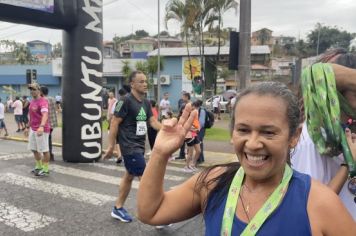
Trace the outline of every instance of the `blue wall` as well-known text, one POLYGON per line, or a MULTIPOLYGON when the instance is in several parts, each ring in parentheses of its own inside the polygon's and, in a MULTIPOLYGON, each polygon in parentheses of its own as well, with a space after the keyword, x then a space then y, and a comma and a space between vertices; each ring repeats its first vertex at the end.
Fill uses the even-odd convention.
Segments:
POLYGON ((182 85, 181 74, 182 76, 182 58, 180 57, 164 57, 163 71, 162 69, 161 74, 162 75, 169 75, 170 77, 171 84, 169 85, 161 85, 161 97, 159 100, 159 102, 162 98, 164 93, 167 92, 169 93, 169 100, 171 104, 172 109, 177 112, 178 106, 178 101, 181 97, 182 85), (181 79, 173 78, 177 77, 181 79))
POLYGON ((49 95, 54 96, 60 92, 60 78, 52 75, 52 64, 46 64, 44 65, 0 65, 0 96, 2 99, 2 101, 5 101, 6 97, 10 95, 4 93, 4 90, 2 86, 7 85, 5 86, 11 85, 13 89, 17 92, 18 95, 30 95, 26 85, 26 69, 37 69, 37 79, 40 84, 48 86, 49 90, 49 95))

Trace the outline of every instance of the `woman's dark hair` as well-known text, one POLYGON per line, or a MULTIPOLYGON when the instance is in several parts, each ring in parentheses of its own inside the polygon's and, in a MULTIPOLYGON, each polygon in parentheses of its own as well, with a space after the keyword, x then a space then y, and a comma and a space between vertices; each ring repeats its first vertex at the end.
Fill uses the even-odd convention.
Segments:
MULTIPOLYGON (((244 90, 237 96, 234 108, 232 112, 231 129, 231 134, 233 129, 235 120, 235 113, 236 106, 243 97, 252 94, 262 96, 270 96, 279 98, 285 102, 287 108, 286 115, 288 121, 289 131, 289 137, 291 137, 295 134, 300 123, 300 112, 297 98, 287 86, 279 82, 264 82, 253 86, 252 86, 244 90)), ((215 195, 215 200, 209 207, 210 210, 215 209, 223 200, 226 195, 237 170, 239 169, 240 165, 239 163, 231 163, 229 164, 213 166, 206 169, 199 175, 196 187, 198 193, 203 189, 209 189, 210 186, 215 185, 209 193, 207 197, 207 200, 204 204, 204 212, 206 212, 207 202, 211 195, 215 195), (222 174, 212 179, 207 180, 208 175, 217 167, 221 167, 227 169, 222 174)))
POLYGON ((150 100, 150 103, 152 107, 155 107, 156 105, 156 101, 154 100, 150 100))

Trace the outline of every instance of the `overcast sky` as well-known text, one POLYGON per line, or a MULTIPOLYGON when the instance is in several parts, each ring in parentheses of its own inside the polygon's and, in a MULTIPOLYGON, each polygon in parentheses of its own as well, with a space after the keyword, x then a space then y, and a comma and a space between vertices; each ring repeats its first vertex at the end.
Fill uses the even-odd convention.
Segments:
MULTIPOLYGON (((299 38, 304 38, 310 31, 314 29, 316 23, 319 22, 327 26, 337 26, 352 33, 356 32, 356 0, 260 0, 252 0, 252 31, 265 27, 272 30, 274 36, 284 35, 299 38)), ((152 35, 157 34, 158 28, 157 14, 158 0, 104 0, 104 40, 111 40, 115 35, 120 36, 124 36, 141 29, 144 29, 152 35)), ((23 25, 17 25, 10 23, 0 22, 0 40, 9 39, 24 42, 34 40, 40 40, 52 43, 60 42, 62 40, 61 31, 57 30, 53 30, 23 25)), ((239 28, 239 9, 236 15, 234 10, 229 10, 224 17, 224 27, 228 27, 239 28)), ((168 0, 160 0, 161 4, 161 30, 165 30, 165 25, 163 21, 165 13, 165 6, 168 0)), ((179 33, 179 23, 172 21, 168 25, 168 31, 172 34, 179 33)))

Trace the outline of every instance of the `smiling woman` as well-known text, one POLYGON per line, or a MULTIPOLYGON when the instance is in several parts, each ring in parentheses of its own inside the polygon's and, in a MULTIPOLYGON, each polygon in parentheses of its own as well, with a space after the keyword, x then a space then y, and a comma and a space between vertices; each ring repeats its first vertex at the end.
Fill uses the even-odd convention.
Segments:
POLYGON ((301 131, 300 124, 300 112, 296 98, 285 85, 275 82, 266 82, 249 88, 241 92, 236 101, 233 124, 233 144, 240 163, 233 163, 209 168, 191 178, 181 185, 167 192, 163 192, 163 179, 168 159, 173 152, 179 148, 196 114, 188 104, 179 120, 168 120, 159 133, 147 167, 142 178, 138 194, 138 217, 145 223, 156 225, 167 224, 185 220, 203 212, 206 228, 205 235, 351 235, 356 229, 354 222, 335 194, 325 186, 313 180, 308 176, 291 169, 288 163, 290 150, 296 146, 301 131))

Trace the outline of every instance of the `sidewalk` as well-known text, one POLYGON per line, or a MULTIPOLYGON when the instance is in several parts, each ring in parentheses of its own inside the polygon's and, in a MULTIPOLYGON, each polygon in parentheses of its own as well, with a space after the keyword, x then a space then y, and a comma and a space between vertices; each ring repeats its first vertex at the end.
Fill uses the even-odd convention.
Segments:
MULTIPOLYGON (((206 167, 216 164, 220 164, 232 162, 237 160, 237 158, 233 151, 232 145, 228 142, 210 141, 206 140, 204 143, 204 149, 205 162, 199 165, 206 167)), ((16 133, 17 127, 14 119, 14 115, 10 113, 5 113, 5 122, 9 133, 9 137, 3 137, 4 131, 1 135, 0 139, 4 139, 18 141, 27 142, 27 139, 22 132, 16 133)), ((62 127, 58 127, 53 130, 52 137, 54 147, 55 146, 62 147, 62 127)), ((103 150, 107 149, 108 139, 108 133, 103 131, 103 150)), ((220 127, 228 127, 228 123, 225 121, 217 121, 218 123, 216 125, 220 127)), ((173 160, 175 161, 170 161, 170 163, 178 165, 183 165, 185 164, 184 160, 173 160)), ((60 123, 62 122, 61 115, 62 114, 58 114, 58 120, 60 123)), ((148 143, 146 141, 146 150, 149 150, 148 143)))

